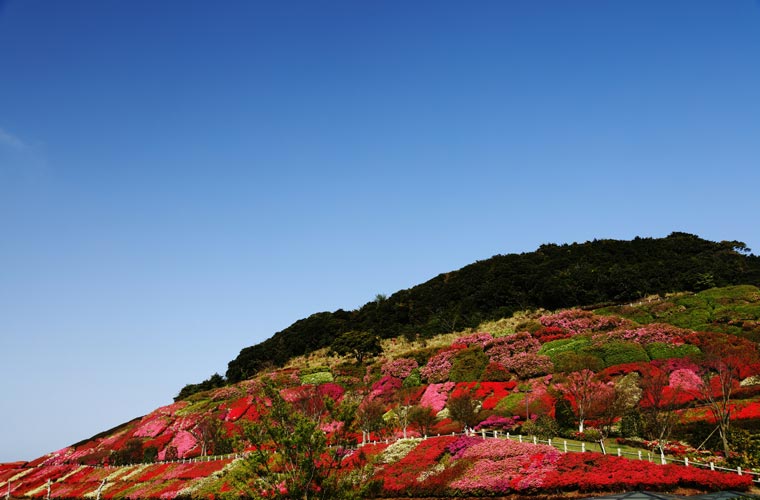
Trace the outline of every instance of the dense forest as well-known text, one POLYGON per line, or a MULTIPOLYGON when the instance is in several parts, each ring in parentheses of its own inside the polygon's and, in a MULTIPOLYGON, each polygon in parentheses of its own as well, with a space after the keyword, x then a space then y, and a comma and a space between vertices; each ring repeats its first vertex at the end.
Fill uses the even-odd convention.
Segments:
POLYGON ((476 326, 486 320, 509 316, 517 311, 535 308, 555 309, 584 305, 600 306, 628 301, 649 295, 681 291, 697 291, 712 287, 739 284, 760 285, 760 257, 752 254, 744 243, 737 241, 712 242, 687 233, 675 232, 664 238, 636 238, 630 241, 604 239, 572 244, 544 244, 535 251, 519 254, 498 255, 469 265, 459 270, 441 274, 427 282, 368 303, 354 311, 321 312, 296 322, 260 344, 244 348, 236 358, 229 362, 225 380, 218 374, 199 384, 189 384, 179 393, 178 400, 198 391, 249 378, 264 367, 282 365, 291 358, 331 345, 339 334, 351 331, 369 332, 381 338, 404 335, 410 338, 430 336, 476 326))

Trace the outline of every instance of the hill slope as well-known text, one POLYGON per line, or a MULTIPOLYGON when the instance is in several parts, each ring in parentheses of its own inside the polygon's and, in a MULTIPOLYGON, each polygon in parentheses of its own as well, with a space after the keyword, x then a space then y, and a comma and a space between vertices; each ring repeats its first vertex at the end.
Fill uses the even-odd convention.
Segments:
MULTIPOLYGON (((711 242, 686 233, 673 233, 665 238, 636 238, 631 241, 603 240, 561 245, 547 244, 530 253, 502 255, 474 263, 456 271, 441 274, 425 283, 395 293, 386 299, 370 302, 355 311, 322 312, 300 320, 260 344, 244 348, 235 359, 229 362, 226 377, 231 383, 243 380, 267 366, 281 366, 294 356, 302 355, 330 345, 338 334, 349 331, 367 331, 382 338, 404 335, 410 338, 423 337, 473 327, 486 320, 508 316, 519 310, 538 308, 554 309, 584 305, 629 301, 652 294, 699 290, 711 287, 744 284, 760 285, 760 257, 752 255, 743 243, 737 241, 711 242)), ((188 386, 180 396, 218 385, 220 378, 216 383, 188 386)))
POLYGON ((626 316, 644 318, 642 324, 607 309, 528 312, 501 321, 482 324, 477 332, 466 331, 410 342, 401 337, 384 341, 382 355, 358 364, 351 359, 313 354, 288 366, 227 387, 202 392, 29 463, 0 464, 0 490, 14 497, 55 498, 288 498, 290 493, 306 487, 310 498, 340 498, 343 492, 369 497, 556 494, 586 496, 594 493, 642 488, 677 492, 751 489, 753 476, 759 479, 760 359, 757 342, 728 333, 700 332, 667 324, 668 319, 698 322, 719 303, 722 315, 751 323, 760 320, 760 290, 752 285, 685 293, 626 306, 626 316), (717 347, 739 358, 730 377, 731 457, 722 457, 708 398, 721 395, 720 376, 724 363, 713 364, 708 354, 717 347), (675 301, 690 306, 651 321, 652 310, 675 301), (703 462, 704 468, 658 464, 659 445, 669 461, 703 462), (710 472, 708 463, 744 468, 744 475, 710 472), (576 450, 599 450, 603 441, 614 456, 616 447, 635 460, 576 450), (582 411, 583 395, 572 387, 583 381, 595 396, 582 411), (464 425, 477 431, 462 436, 464 425), (374 443, 356 448, 366 437, 374 443), (712 451, 695 449, 704 442, 712 451), (758 475, 746 474, 754 466, 758 475))

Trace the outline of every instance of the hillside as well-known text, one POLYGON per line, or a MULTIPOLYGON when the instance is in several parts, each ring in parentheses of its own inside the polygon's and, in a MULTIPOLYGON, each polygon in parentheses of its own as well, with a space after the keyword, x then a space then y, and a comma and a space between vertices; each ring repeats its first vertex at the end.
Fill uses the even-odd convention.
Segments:
MULTIPOLYGON (((366 331, 385 339, 403 335, 413 338, 475 327, 482 322, 511 315, 517 311, 534 308, 554 309, 584 305, 627 302, 651 295, 683 291, 696 291, 711 287, 743 284, 760 285, 760 257, 752 255, 743 243, 734 241, 716 243, 685 233, 673 233, 665 238, 636 238, 631 241, 601 240, 561 245, 547 244, 530 253, 498 255, 451 272, 443 273, 425 283, 366 304, 356 311, 321 312, 300 320, 261 343, 241 350, 239 355, 229 363, 226 376, 230 382, 241 381, 266 366, 281 366, 291 358, 329 346, 338 334, 349 331, 366 331)), ((182 395, 192 393, 192 385, 182 395)))
POLYGON ((629 305, 597 309, 533 310, 482 323, 475 328, 413 340, 400 336, 382 341, 382 352, 361 362, 318 350, 236 384, 195 394, 121 426, 30 462, 0 465, 0 490, 18 498, 370 498, 535 495, 573 498, 637 489, 689 494, 722 490, 749 491, 760 478, 760 352, 744 328, 753 329, 760 317, 760 289, 747 285, 648 297, 629 305), (718 309, 728 331, 709 330, 718 309), (701 328, 683 327, 685 320, 701 328))

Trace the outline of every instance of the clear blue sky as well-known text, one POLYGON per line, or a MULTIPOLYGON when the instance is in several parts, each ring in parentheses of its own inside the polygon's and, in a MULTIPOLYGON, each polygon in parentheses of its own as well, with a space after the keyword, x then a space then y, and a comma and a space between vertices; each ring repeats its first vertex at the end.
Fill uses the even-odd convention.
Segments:
POLYGON ((379 293, 389 294, 493 254, 531 251, 541 244, 692 232, 710 240, 737 239, 760 251, 760 3, 752 0, 674 1, 386 1, 304 2, 105 0, 0 0, 0 427, 0 461, 29 459, 72 443, 170 402, 183 385, 223 372, 242 347, 258 343, 298 319, 317 311, 357 308, 379 293))

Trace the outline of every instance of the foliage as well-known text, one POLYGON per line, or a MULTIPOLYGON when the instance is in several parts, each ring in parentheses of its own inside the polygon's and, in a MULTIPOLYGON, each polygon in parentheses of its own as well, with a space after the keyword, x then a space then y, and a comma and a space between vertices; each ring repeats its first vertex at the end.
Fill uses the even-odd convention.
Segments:
POLYGON ((452 395, 447 402, 446 407, 449 411, 449 414, 453 421, 459 422, 464 427, 472 428, 477 422, 477 412, 476 410, 478 402, 468 393, 463 393, 456 395, 452 395))
POLYGON ((326 371, 312 373, 301 375, 301 380, 302 384, 307 385, 318 385, 333 382, 334 378, 331 372, 326 371))
POLYGON ((449 379, 454 382, 463 382, 476 381, 480 379, 482 374, 489 362, 488 358, 479 344, 476 344, 471 347, 461 350, 452 358, 449 379))
MULTIPOLYGON (((260 412, 261 417, 257 423, 243 426, 242 436, 249 444, 251 450, 241 465, 230 472, 229 480, 237 490, 250 497, 289 498, 339 498, 346 492, 337 473, 341 457, 340 447, 328 447, 327 435, 320 429, 321 415, 306 415, 293 404, 283 399, 278 389, 270 383, 264 383, 262 387, 263 395, 268 404, 261 405, 260 412)), ((331 406, 329 399, 309 405, 301 404, 301 408, 325 408, 331 415, 329 420, 337 420, 336 408, 331 406)), ((310 397, 318 396, 315 391, 310 397)))
POLYGON ((380 354, 382 350, 379 337, 369 332, 363 331, 348 331, 337 336, 330 346, 331 353, 341 356, 349 355, 354 357, 357 363, 361 364, 365 358, 380 354))

